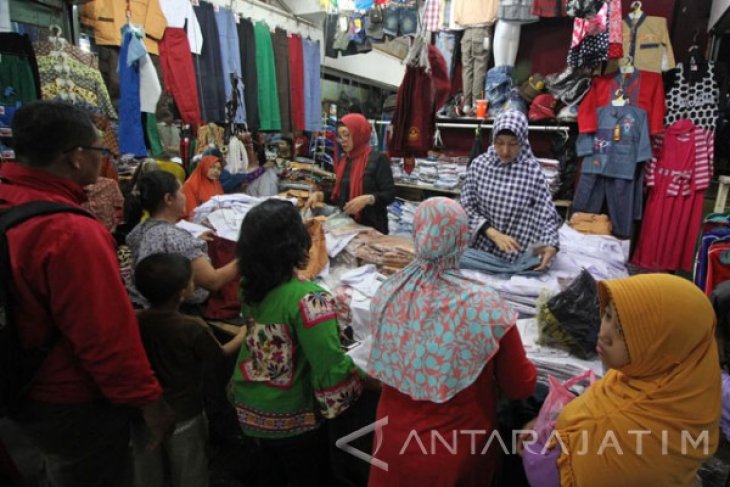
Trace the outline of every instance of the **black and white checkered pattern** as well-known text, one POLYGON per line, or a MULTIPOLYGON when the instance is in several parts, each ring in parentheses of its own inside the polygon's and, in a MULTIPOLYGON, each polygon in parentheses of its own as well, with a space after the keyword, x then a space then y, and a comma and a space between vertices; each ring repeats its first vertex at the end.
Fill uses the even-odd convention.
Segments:
POLYGON ((559 243, 558 233, 559 218, 551 197, 542 171, 532 152, 528 137, 528 123, 524 114, 517 111, 508 111, 499 115, 494 125, 493 135, 505 129, 514 133, 520 141, 521 149, 515 161, 509 164, 501 162, 493 146, 484 154, 475 159, 469 167, 461 195, 461 203, 467 213, 472 234, 472 247, 492 253, 513 263, 520 256, 516 253, 508 254, 501 251, 481 230, 486 224, 514 238, 522 247, 524 253, 531 244, 543 244, 557 247, 559 243))

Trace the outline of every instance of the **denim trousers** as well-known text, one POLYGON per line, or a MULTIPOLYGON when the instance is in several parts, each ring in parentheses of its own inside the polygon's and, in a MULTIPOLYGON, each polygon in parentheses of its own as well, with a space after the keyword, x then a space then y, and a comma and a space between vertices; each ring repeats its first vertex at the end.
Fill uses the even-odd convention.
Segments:
POLYGON ((485 96, 489 103, 490 113, 494 111, 496 113, 500 111, 502 107, 509 101, 511 92, 513 85, 512 77, 513 67, 508 65, 492 67, 487 73, 486 77, 485 92, 485 96))
POLYGON ((536 255, 532 255, 529 251, 524 253, 513 263, 508 262, 490 253, 471 248, 469 248, 463 254, 460 261, 460 269, 474 270, 489 274, 498 275, 511 275, 534 276, 542 274, 533 270, 541 261, 540 257, 536 255))

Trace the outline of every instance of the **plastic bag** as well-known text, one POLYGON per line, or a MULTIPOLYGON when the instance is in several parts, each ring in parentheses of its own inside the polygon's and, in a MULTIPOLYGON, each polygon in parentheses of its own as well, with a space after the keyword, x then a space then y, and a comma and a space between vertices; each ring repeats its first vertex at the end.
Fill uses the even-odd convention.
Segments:
POLYGON ((581 354, 580 348, 573 338, 563 330, 559 322, 551 312, 548 307, 548 302, 552 296, 546 292, 542 292, 538 298, 536 305, 537 314, 536 317, 538 328, 538 337, 537 342, 539 345, 562 349, 567 351, 572 354, 581 354))
POLYGON ((578 390, 577 387, 582 383, 593 384, 596 379, 594 372, 590 369, 562 383, 552 376, 548 376, 549 388, 548 394, 538 414, 534 429, 537 434, 538 442, 545 444, 554 428, 557 418, 567 404, 575 398, 578 394, 571 391, 574 387, 577 393, 585 389, 578 390))
POLYGON ((578 346, 570 351, 582 359, 589 359, 595 356, 595 351, 600 325, 600 314, 597 283, 589 272, 584 269, 576 279, 563 291, 547 301, 548 309, 560 324, 561 329, 569 335, 578 346))

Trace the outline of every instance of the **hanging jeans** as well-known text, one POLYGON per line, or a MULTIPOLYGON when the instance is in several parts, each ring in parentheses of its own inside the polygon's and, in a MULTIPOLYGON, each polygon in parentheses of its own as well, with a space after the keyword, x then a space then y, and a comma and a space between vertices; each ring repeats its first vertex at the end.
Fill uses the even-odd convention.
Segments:
POLYGON ((194 64, 197 82, 201 116, 204 122, 225 122, 225 88, 223 78, 223 69, 220 54, 219 38, 213 5, 202 1, 199 6, 193 7, 205 41, 200 54, 194 57, 194 64))
POLYGON ((320 75, 320 46, 319 41, 314 41, 307 39, 302 41, 303 47, 304 81, 305 113, 305 129, 311 131, 316 131, 321 130, 322 124, 321 94, 320 75))
MULTIPOLYGON (((119 125, 119 146, 122 154, 133 154, 140 157, 147 156, 140 103, 140 78, 139 67, 140 53, 138 45, 143 44, 126 25, 122 30, 123 41, 120 52, 118 66, 120 82, 119 125), (132 61, 130 65, 128 58, 132 61)), ((146 52, 142 46, 141 51, 146 52)))
POLYGON ((485 96, 489 103, 489 114, 495 114, 501 112, 502 108, 508 103, 513 86, 512 75, 513 67, 508 65, 504 65, 491 68, 487 73, 485 91, 485 96))
POLYGON ((449 69, 449 78, 452 79, 454 75, 454 67, 453 63, 456 46, 456 35, 452 32, 438 32, 436 36, 436 46, 443 56, 449 69))
POLYGON ((613 235, 626 238, 632 236, 633 224, 635 220, 640 220, 643 212, 643 199, 642 190, 643 184, 642 169, 638 169, 638 179, 631 180, 610 178, 594 174, 582 174, 575 190, 573 205, 573 210, 591 213, 601 213, 605 200, 613 228, 613 235))
POLYGON ((160 59, 165 90, 171 94, 180 113, 183 121, 196 127, 202 124, 198 95, 198 89, 193 66, 193 60, 186 32, 180 28, 173 28, 167 27, 163 37, 159 44, 160 59))
POLYGON ((540 264, 541 258, 528 252, 523 253, 513 264, 490 253, 471 248, 469 248, 463 254, 460 261, 460 268, 479 271, 487 274, 500 275, 511 275, 534 276, 541 275, 542 272, 532 270, 540 264))
POLYGON ((221 55, 221 61, 226 100, 227 102, 231 100, 234 86, 232 76, 235 76, 235 83, 238 87, 238 96, 237 109, 233 121, 236 123, 246 123, 246 109, 243 99, 243 93, 244 89, 241 85, 240 81, 242 72, 241 65, 241 57, 238 37, 236 25, 232 11, 227 8, 220 8, 215 14, 215 18, 218 31, 221 55))

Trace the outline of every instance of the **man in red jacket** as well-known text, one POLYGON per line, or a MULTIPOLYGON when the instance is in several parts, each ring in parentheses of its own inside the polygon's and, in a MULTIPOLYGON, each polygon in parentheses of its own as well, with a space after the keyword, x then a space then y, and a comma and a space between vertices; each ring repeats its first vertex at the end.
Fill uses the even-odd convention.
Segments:
MULTIPOLYGON (((135 408, 140 409, 158 442, 173 422, 171 410, 162 400, 161 389, 151 369, 143 348, 135 316, 120 276, 112 237, 100 221, 82 215, 60 213, 36 217, 8 230, 14 316, 22 343, 29 348, 43 346, 55 327, 61 335, 49 353, 20 409, 12 418, 42 452, 50 483, 55 486, 109 486, 126 485, 130 478, 129 419, 135 408)), ((0 206, 7 207, 37 200, 53 201, 79 207, 86 199, 84 186, 95 183, 100 170, 101 152, 96 131, 88 115, 78 108, 58 102, 36 102, 24 106, 16 112, 12 124, 14 149, 18 163, 4 163, 0 169, 0 206)))

